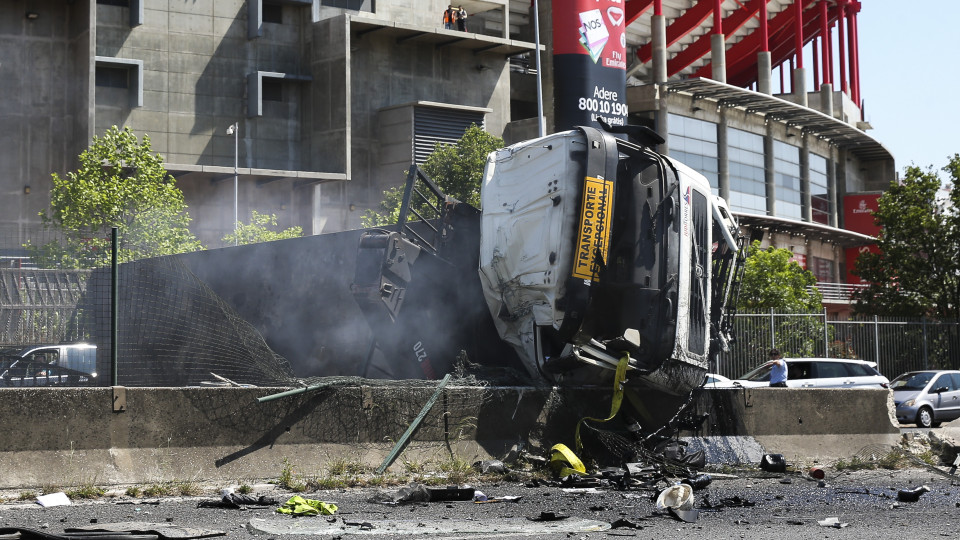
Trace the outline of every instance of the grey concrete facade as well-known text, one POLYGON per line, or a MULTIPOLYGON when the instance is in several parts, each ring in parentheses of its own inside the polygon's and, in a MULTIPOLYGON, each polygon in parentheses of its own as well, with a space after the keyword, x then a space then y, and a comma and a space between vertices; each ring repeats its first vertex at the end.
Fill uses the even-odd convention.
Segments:
POLYGON ((207 247, 221 246, 220 238, 234 226, 234 159, 239 179, 237 194, 240 221, 249 220, 250 210, 277 215, 280 227, 299 225, 309 234, 357 228, 363 209, 375 207, 385 189, 401 182, 412 158, 412 150, 401 159, 407 166, 383 168, 382 145, 412 145, 412 133, 397 141, 395 131, 381 130, 379 111, 404 104, 429 102, 443 106, 482 109, 486 130, 500 136, 510 119, 509 56, 533 48, 529 43, 512 40, 508 1, 472 3, 469 33, 442 29, 440 14, 447 4, 436 2, 339 2, 349 8, 324 7, 320 1, 221 0, 176 1, 142 0, 124 6, 87 1, 65 3, 52 1, 0 4, 0 69, 6 95, 15 97, 0 104, 0 117, 6 127, 0 171, 5 179, 0 234, 3 249, 17 248, 40 231, 38 213, 49 205, 50 174, 70 171, 92 138, 114 125, 131 127, 137 135, 148 136, 186 197, 195 232, 207 247), (113 72, 114 81, 97 83, 97 72, 113 72), (239 127, 237 141, 225 129, 236 121, 239 127))

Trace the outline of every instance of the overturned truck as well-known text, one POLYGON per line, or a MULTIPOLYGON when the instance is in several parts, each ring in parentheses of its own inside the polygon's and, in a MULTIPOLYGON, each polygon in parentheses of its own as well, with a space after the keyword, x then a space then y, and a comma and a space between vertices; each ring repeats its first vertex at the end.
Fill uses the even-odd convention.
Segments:
POLYGON ((411 166, 397 228, 367 231, 361 236, 352 291, 374 334, 370 355, 379 350, 402 377, 437 378, 454 369, 458 357, 480 364, 521 368, 531 379, 568 384, 590 384, 612 379, 614 371, 625 364, 629 381, 680 396, 701 384, 713 358, 730 344, 732 313, 743 260, 743 240, 724 200, 713 195, 708 181, 696 171, 651 149, 664 141, 646 127, 628 126, 602 129, 583 127, 516 144, 490 154, 485 168, 480 210, 445 196, 419 168, 411 166))

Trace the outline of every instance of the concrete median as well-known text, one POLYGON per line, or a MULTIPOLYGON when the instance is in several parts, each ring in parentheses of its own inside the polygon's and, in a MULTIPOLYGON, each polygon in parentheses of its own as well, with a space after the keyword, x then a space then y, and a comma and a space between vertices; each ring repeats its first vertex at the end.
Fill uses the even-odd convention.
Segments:
MULTIPOLYGON (((256 400, 285 390, 266 388, 142 388, 0 389, 0 466, 4 472, 0 488, 153 483, 173 481, 251 481, 277 477, 285 466, 307 475, 319 475, 331 461, 347 459, 373 466, 380 465, 436 389, 429 381, 411 385, 340 386, 264 402, 256 400)), ((820 461, 845 457, 870 444, 896 445, 899 435, 888 391, 869 390, 761 389, 695 391, 693 410, 711 415, 697 431, 683 434, 700 437, 746 436, 755 438, 768 451, 820 461)), ((606 418, 610 408, 610 390, 593 388, 466 387, 449 386, 426 415, 403 453, 403 459, 424 461, 454 454, 467 461, 499 457, 519 442, 529 448, 548 448, 555 443, 572 444, 576 423, 585 416, 606 418)), ((683 400, 661 402, 644 422, 663 421, 683 400)))

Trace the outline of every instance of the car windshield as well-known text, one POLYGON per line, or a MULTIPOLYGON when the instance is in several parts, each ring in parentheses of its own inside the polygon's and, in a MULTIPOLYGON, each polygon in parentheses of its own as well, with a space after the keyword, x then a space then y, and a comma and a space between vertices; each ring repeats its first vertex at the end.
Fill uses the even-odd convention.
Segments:
POLYGON ((772 364, 767 363, 740 377, 741 380, 756 381, 769 381, 772 364))
POLYGON ((912 372, 903 374, 894 379, 890 384, 890 388, 897 390, 922 390, 937 373, 923 372, 912 372))

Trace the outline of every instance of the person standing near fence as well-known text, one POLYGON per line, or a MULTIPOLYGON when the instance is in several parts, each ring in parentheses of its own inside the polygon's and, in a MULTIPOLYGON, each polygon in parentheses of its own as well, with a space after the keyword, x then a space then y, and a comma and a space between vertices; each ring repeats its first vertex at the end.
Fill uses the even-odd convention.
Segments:
POLYGON ((787 387, 787 366, 785 360, 783 360, 779 350, 775 348, 771 348, 769 351, 769 358, 772 364, 770 375, 770 387, 787 387))

